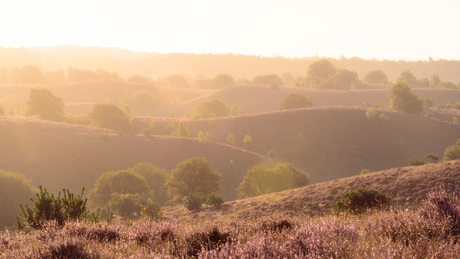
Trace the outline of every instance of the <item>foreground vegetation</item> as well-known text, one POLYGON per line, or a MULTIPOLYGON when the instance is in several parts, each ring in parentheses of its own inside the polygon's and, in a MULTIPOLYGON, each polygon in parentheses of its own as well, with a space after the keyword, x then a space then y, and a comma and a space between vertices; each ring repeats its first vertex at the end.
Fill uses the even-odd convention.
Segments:
POLYGON ((457 258, 460 251, 458 240, 460 233, 460 205, 458 197, 441 191, 432 191, 419 208, 411 210, 400 208, 369 211, 358 216, 352 215, 332 215, 317 217, 276 216, 251 220, 221 218, 204 220, 191 217, 178 220, 162 219, 157 222, 145 219, 127 223, 123 222, 109 223, 69 222, 62 227, 51 221, 44 228, 25 234, 7 232, 0 235, 0 254, 5 258, 64 258, 118 258, 123 257, 146 258, 160 257, 165 258, 181 257, 218 258, 373 258, 457 258))

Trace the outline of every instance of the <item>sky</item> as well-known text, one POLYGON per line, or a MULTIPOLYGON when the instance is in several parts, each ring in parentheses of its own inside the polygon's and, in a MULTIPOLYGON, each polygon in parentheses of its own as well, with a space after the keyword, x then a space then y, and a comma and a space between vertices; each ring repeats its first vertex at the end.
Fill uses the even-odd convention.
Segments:
POLYGON ((115 47, 143 52, 164 53, 204 53, 225 54, 229 53, 262 56, 311 57, 315 56, 339 58, 358 57, 368 59, 412 60, 445 59, 460 60, 460 1, 452 0, 424 1, 402 0, 375 1, 371 0, 302 0, 281 0, 277 1, 241 0, 224 1, 220 0, 125 0, 121 1, 107 0, 29 0, 1 0, 0 5, 0 47, 60 46, 65 45, 115 47))

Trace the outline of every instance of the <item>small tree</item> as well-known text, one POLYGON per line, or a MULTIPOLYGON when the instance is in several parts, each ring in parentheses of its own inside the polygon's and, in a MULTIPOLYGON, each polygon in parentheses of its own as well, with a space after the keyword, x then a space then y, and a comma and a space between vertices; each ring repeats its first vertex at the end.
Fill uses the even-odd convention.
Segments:
POLYGON ((460 139, 458 139, 455 144, 452 145, 446 148, 444 152, 444 159, 442 160, 446 161, 460 159, 460 139))
POLYGON ((199 157, 194 157, 180 162, 172 172, 171 177, 165 182, 168 189, 168 193, 174 202, 180 202, 187 196, 192 194, 196 195, 200 195, 205 198, 208 194, 220 191, 221 187, 221 174, 214 170, 206 159, 199 157))
POLYGON ((218 74, 213 80, 213 84, 214 88, 221 88, 235 84, 234 80, 232 76, 227 74, 218 74))
POLYGON ((205 101, 198 105, 194 107, 194 109, 191 114, 187 115, 190 116, 195 119, 204 118, 223 117, 228 116, 230 115, 230 111, 229 109, 224 103, 217 99, 215 99, 211 100, 205 101))
POLYGON ((439 160, 439 156, 437 154, 433 153, 428 153, 430 154, 427 154, 424 156, 428 159, 430 163, 437 163, 439 160))
POLYGON ((128 170, 138 174, 144 178, 149 186, 149 190, 154 193, 154 196, 157 202, 162 205, 166 203, 167 199, 167 189, 165 185, 166 181, 170 175, 165 169, 157 168, 154 164, 143 162, 145 163, 138 163, 128 170))
POLYGON ((409 160, 411 166, 417 166, 424 165, 426 162, 423 160, 422 160, 415 158, 411 158, 410 161, 409 160))
POLYGON ((374 70, 369 72, 364 76, 363 81, 366 83, 377 85, 382 84, 386 84, 388 81, 386 74, 385 74, 380 70, 374 70))
POLYGON ((191 136, 191 133, 190 133, 188 128, 185 125, 183 121, 179 121, 177 129, 171 134, 172 136, 183 137, 187 138, 191 136))
POLYGON ((411 92, 411 89, 406 83, 400 82, 394 85, 390 90, 390 96, 389 94, 390 101, 390 105, 394 110, 408 113, 417 114, 421 114, 425 109, 424 104, 424 100, 418 95, 411 92))
POLYGON ((227 138, 226 140, 228 144, 234 145, 236 142, 236 140, 233 134, 234 133, 228 133, 227 138))
POLYGON ((98 126, 104 128, 125 130, 129 128, 129 120, 126 114, 118 107, 112 104, 108 103, 99 103, 94 105, 92 109, 88 114, 88 118, 94 126, 98 126))
POLYGON ((336 203, 332 210, 336 213, 346 213, 359 214, 364 212, 369 209, 380 208, 387 208, 390 204, 391 200, 386 194, 381 192, 377 190, 361 188, 356 191, 351 191, 344 193, 341 197, 336 203))
POLYGON ((42 119, 46 120, 57 121, 63 121, 65 118, 64 109, 65 105, 62 99, 53 95, 50 90, 44 89, 40 89, 34 88, 30 90, 29 97, 25 107, 25 116, 37 116, 42 119))
POLYGON ((245 198, 252 197, 269 193, 276 192, 299 187, 304 186, 309 184, 309 176, 307 173, 300 171, 290 164, 278 164, 274 169, 269 169, 264 166, 255 166, 250 169, 237 189, 239 198, 245 198))
POLYGON ((251 83, 253 84, 262 85, 270 85, 268 86, 277 85, 282 85, 283 83, 281 79, 278 75, 274 74, 269 74, 267 75, 259 75, 255 77, 254 78, 251 83))
POLYGON ((302 94, 296 93, 289 93, 287 96, 283 97, 278 106, 279 110, 293 109, 313 106, 313 102, 310 97, 308 97, 302 94))

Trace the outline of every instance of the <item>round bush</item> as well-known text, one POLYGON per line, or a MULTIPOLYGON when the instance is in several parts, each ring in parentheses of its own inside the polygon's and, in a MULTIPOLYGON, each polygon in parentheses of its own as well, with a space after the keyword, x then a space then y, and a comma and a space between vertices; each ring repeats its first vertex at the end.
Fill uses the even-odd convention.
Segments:
POLYGON ((333 208, 335 213, 346 213, 359 214, 364 212, 369 209, 380 208, 384 208, 390 205, 391 200, 386 194, 379 191, 371 189, 362 188, 355 191, 351 191, 344 193, 340 199, 337 202, 333 208))

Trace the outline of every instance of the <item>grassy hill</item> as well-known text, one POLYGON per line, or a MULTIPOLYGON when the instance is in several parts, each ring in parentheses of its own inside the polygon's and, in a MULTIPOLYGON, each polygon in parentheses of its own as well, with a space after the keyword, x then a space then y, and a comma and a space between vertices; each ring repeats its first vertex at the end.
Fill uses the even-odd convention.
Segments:
POLYGON ((429 192, 441 186, 448 193, 460 193, 460 160, 432 164, 388 169, 363 175, 359 175, 306 186, 295 189, 225 203, 221 211, 206 207, 197 213, 192 213, 180 206, 164 208, 164 216, 171 218, 185 219, 193 214, 194 219, 227 218, 257 219, 266 216, 280 215, 313 216, 323 216, 331 213, 335 203, 344 192, 361 188, 377 189, 387 194, 391 197, 393 204, 404 209, 412 209, 425 200, 429 192))
MULTIPOLYGON (((313 182, 320 182, 358 174, 362 169, 377 170, 408 165, 412 156, 423 160, 425 154, 433 152, 442 156, 444 149, 455 142, 460 136, 460 126, 427 117, 396 112, 388 109, 375 109, 377 115, 374 119, 366 116, 367 107, 315 107, 309 108, 234 117, 194 120, 186 120, 185 125, 190 129, 192 136, 196 137, 199 131, 208 132, 213 136, 213 141, 226 143, 227 134, 232 133, 236 139, 235 145, 265 155, 271 150, 277 154, 280 161, 292 163, 297 167, 309 173, 313 182), (244 135, 250 135, 254 141, 248 145, 243 143, 244 135), (380 114, 384 114, 388 119, 381 119, 380 114)), ((163 128, 165 123, 169 120, 177 121, 179 119, 158 119, 147 117, 137 120, 139 127, 148 127, 149 121, 154 121, 158 128, 163 128)))
POLYGON ((93 188, 94 183, 101 174, 113 170, 119 170, 128 168, 139 162, 150 162, 161 168, 171 170, 181 161, 196 156, 201 156, 206 158, 216 170, 223 174, 223 192, 227 199, 232 199, 236 197, 235 190, 246 171, 251 167, 264 159, 261 155, 224 144, 193 139, 159 136, 151 136, 120 134, 114 131, 87 126, 59 123, 15 116, 0 116, 0 169, 23 173, 30 178, 35 186, 42 185, 55 193, 63 188, 68 188, 74 192, 80 192, 83 186, 88 190, 93 188), (230 176, 228 169, 231 159, 235 162, 236 170, 232 171, 230 176))
MULTIPOLYGON (((301 93, 312 98, 315 106, 330 106, 334 105, 341 106, 358 106, 363 103, 367 103, 373 105, 377 105, 382 102, 389 106, 389 91, 385 89, 340 90, 335 90, 293 87, 281 87, 274 89, 268 86, 248 85, 238 85, 212 91, 205 93, 201 96, 184 102, 178 108, 177 114, 183 114, 188 111, 192 110, 194 106, 206 100, 216 98, 220 100, 230 107, 235 104, 240 108, 244 110, 246 114, 254 114, 258 113, 278 110, 278 104, 282 98, 291 92, 301 93)), ((457 103, 460 99, 460 90, 446 89, 414 89, 414 91, 423 97, 432 100, 435 106, 439 104, 452 103, 457 103)))

